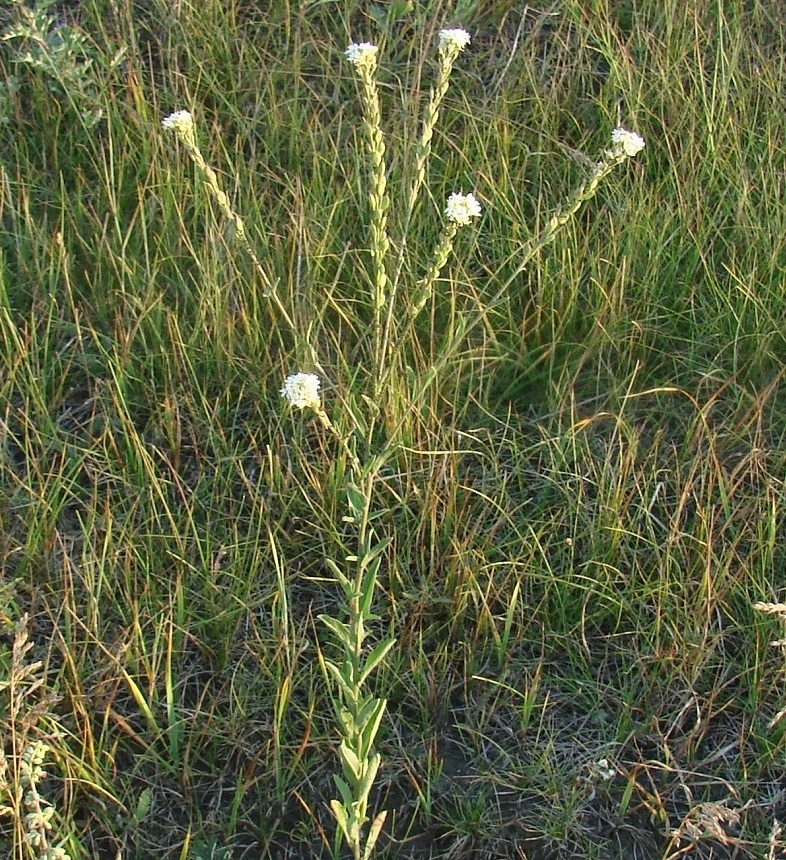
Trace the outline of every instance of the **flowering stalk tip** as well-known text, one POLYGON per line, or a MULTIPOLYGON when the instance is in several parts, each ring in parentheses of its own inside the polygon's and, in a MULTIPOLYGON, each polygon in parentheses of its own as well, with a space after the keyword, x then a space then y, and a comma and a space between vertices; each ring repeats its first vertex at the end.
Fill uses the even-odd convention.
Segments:
POLYGON ((161 124, 166 131, 172 132, 185 144, 189 151, 195 149, 197 146, 196 142, 194 118, 190 112, 186 110, 180 110, 171 114, 163 119, 161 124))
POLYGON ((438 47, 439 51, 453 51, 457 54, 471 43, 471 37, 468 31, 458 28, 452 29, 444 29, 440 31, 438 47))
POLYGON ((280 391, 281 396, 285 398, 292 407, 300 409, 310 408, 319 413, 322 411, 321 402, 319 391, 320 385, 320 380, 315 374, 305 373, 297 373, 286 378, 284 386, 280 391))
POLYGON ((473 218, 479 217, 482 212, 481 205, 472 193, 465 194, 454 192, 449 196, 444 213, 448 222, 442 228, 428 269, 425 276, 418 282, 412 296, 409 309, 412 318, 418 315, 432 295, 434 286, 453 249, 453 241, 460 227, 469 225, 473 218))
POLYGON ((378 368, 383 360, 381 356, 383 335, 382 311, 389 303, 389 283, 387 259, 390 247, 387 222, 390 201, 387 191, 386 147, 382 129, 378 86, 376 78, 378 48, 370 42, 349 44, 345 52, 346 58, 355 68, 361 83, 361 99, 370 165, 369 204, 371 219, 371 254, 374 266, 373 285, 373 333, 375 363, 378 368))
POLYGON ((227 196, 221 188, 215 171, 206 162, 199 147, 196 136, 196 127, 192 114, 186 110, 179 110, 164 118, 161 123, 166 131, 173 132, 185 147, 194 163, 205 178, 207 186, 225 217, 234 225, 236 235, 265 284, 264 296, 272 295, 285 320, 294 328, 288 314, 272 291, 273 287, 271 280, 253 248, 247 236, 244 223, 239 215, 233 209, 227 196))
POLYGON ((482 212, 481 205, 472 193, 465 194, 453 192, 448 199, 444 213, 449 221, 460 226, 464 226, 469 225, 472 219, 480 216, 482 212))
POLYGON ((623 127, 617 127, 612 132, 612 147, 611 152, 613 156, 635 157, 645 146, 645 141, 640 135, 623 127))
POLYGON ((162 125, 165 129, 174 131, 180 133, 193 130, 194 123, 192 114, 186 110, 179 110, 162 119, 162 125))
POLYGON ((346 59, 360 70, 365 69, 370 69, 376 67, 378 47, 367 42, 361 43, 353 43, 348 46, 345 51, 346 59))

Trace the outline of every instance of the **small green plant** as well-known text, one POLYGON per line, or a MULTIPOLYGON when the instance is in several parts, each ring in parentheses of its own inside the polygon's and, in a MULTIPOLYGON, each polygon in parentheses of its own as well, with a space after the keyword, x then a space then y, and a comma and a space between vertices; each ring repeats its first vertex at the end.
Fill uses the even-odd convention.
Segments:
MULTIPOLYGON (((389 637, 397 640, 360 692, 388 702, 373 747, 382 759, 367 805, 363 841, 380 809, 389 811, 373 853, 505 856, 619 854, 618 835, 637 856, 734 854, 752 860, 784 854, 776 783, 784 757, 784 722, 766 727, 784 706, 780 621, 752 618, 751 599, 783 603, 786 400, 783 396, 784 113, 770 108, 786 84, 786 34, 775 3, 552 3, 538 10, 511 2, 185 3, 58 0, 47 14, 83 34, 103 120, 90 136, 57 79, 20 59, 34 44, 19 37, 0 42, 0 570, 21 586, 6 613, 0 592, 0 679, 8 679, 16 621, 25 609, 44 687, 63 697, 11 754, 5 689, 0 694, 2 741, 13 786, 27 744, 50 746, 38 792, 55 810, 50 840, 76 858, 230 856, 353 856, 328 804, 342 771, 340 686, 320 657, 342 669, 344 646, 316 615, 349 624, 349 606, 328 558, 354 580, 359 550, 346 484, 363 493, 363 470, 392 439, 402 441, 373 481, 369 523, 376 542, 394 537, 382 555, 362 656, 389 637), (359 74, 343 55, 348 41, 375 43, 388 210, 381 348, 375 347, 370 162, 359 74), (297 331, 291 329, 185 147, 155 122, 179 106, 194 110, 195 137, 297 331), (586 193, 617 117, 648 124, 647 164, 625 165, 603 180, 596 197, 561 229, 575 187, 586 193), (417 150, 441 73, 437 32, 445 12, 479 34, 457 58, 426 155, 417 150), (277 394, 288 374, 302 369, 322 380, 322 408, 337 434, 312 409, 292 415, 277 394), (452 191, 474 194, 483 214, 458 230, 441 272, 434 264, 452 191), (739 828, 705 818, 722 799, 740 814, 739 828), (409 198, 421 161, 426 169, 408 225, 409 198), (542 230, 553 217, 556 239, 542 250, 542 230), (121 68, 110 67, 119 46, 129 46, 121 68), (604 755, 620 775, 602 780, 604 755)), ((0 818, 0 857, 29 860, 23 819, 0 818)), ((0 3, 0 37, 21 18, 10 0, 0 3)))
MULTIPOLYGON (((17 18, 16 22, 2 34, 2 41, 18 43, 19 49, 11 59, 18 66, 25 66, 38 71, 44 76, 50 89, 59 96, 63 97, 76 108, 85 127, 89 128, 97 124, 103 116, 103 111, 98 102, 93 74, 93 62, 92 49, 84 32, 77 27, 63 23, 51 11, 55 6, 55 0, 40 0, 31 9, 21 0, 12 0, 17 18)), ((20 85, 17 77, 11 77, 4 94, 7 98, 14 95, 20 85)))
POLYGON ((51 747, 40 737, 53 698, 45 690, 45 680, 40 673, 42 662, 27 659, 34 643, 29 640, 27 615, 23 615, 16 624, 13 636, 11 659, 6 678, 0 680, 0 691, 6 694, 4 735, 6 742, 0 749, 0 816, 10 819, 13 825, 13 857, 37 860, 69 860, 69 856, 56 837, 57 811, 41 793, 40 786, 48 775, 43 768, 51 747))

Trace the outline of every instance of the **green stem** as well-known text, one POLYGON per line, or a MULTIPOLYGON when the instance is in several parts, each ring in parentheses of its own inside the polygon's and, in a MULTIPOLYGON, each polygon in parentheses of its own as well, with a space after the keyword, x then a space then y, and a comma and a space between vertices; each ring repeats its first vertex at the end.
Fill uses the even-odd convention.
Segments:
POLYGON ((388 300, 387 258, 390 246, 387 224, 387 214, 390 202, 387 192, 387 181, 385 159, 385 144, 382 131, 378 89, 375 74, 375 66, 365 66, 358 67, 362 85, 362 101, 364 112, 364 125, 367 136, 367 144, 371 165, 371 176, 369 196, 371 219, 371 251, 373 260, 374 368, 376 375, 380 370, 380 362, 385 359, 382 354, 382 310, 388 300))
MULTIPOLYGON (((426 166, 430 155, 434 130, 439 119, 441 106, 448 89, 452 69, 459 51, 441 52, 437 78, 434 86, 430 91, 429 100, 423 120, 421 135, 415 147, 414 176, 406 202, 397 262, 391 285, 388 307, 382 339, 380 365, 386 366, 389 347, 393 334, 398 288, 405 258, 408 232, 419 193, 424 181, 426 166)), ((378 392, 382 390, 380 374, 374 400, 378 399, 378 392)))
POLYGON ((206 162, 197 144, 194 136, 181 134, 178 136, 185 146, 191 158, 204 177, 208 188, 225 217, 233 224, 237 239, 249 257, 255 269, 263 282, 263 295, 272 299, 278 311, 293 333, 296 334, 296 328, 293 320, 275 291, 273 283, 255 252, 248 238, 243 220, 232 208, 229 199, 220 186, 217 174, 206 162))
MULTIPOLYGON (((397 346, 404 344, 415 323, 417 317, 432 295, 434 285, 448 259, 453 247, 453 242, 459 226, 456 222, 448 221, 444 226, 439 238, 428 269, 424 277, 418 282, 410 302, 404 327, 397 332, 397 346)), ((390 383, 394 368, 393 363, 388 361, 378 379, 379 390, 384 391, 390 383)))
POLYGON ((628 159, 624 154, 617 155, 607 154, 608 159, 595 164, 589 176, 573 193, 564 207, 560 207, 538 235, 524 244, 518 254, 520 261, 513 272, 499 289, 487 307, 493 306, 507 291, 516 279, 524 270, 535 255, 555 238, 560 229, 564 226, 585 202, 594 197, 600 183, 615 167, 628 159))
POLYGON ((315 412, 318 418, 321 423, 340 443, 350 461, 355 472, 360 475, 362 471, 362 467, 357 456, 351 448, 349 444, 348 438, 339 433, 337 429, 330 419, 326 412, 321 408, 315 412))

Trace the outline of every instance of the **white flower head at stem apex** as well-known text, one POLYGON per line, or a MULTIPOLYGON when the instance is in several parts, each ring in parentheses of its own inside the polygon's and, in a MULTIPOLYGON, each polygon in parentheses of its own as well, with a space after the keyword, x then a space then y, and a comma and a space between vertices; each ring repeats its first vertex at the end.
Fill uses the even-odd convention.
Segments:
POLYGON ((623 127, 616 127, 612 133, 612 152, 616 155, 624 155, 628 157, 633 157, 639 153, 645 146, 645 141, 640 135, 623 127))
POLYGON ((319 391, 320 385, 320 380, 315 374, 305 373, 297 373, 286 378, 284 386, 280 391, 281 396, 287 400, 292 407, 302 409, 311 408, 318 412, 322 409, 319 391))
POLYGON ((345 56, 348 61, 359 69, 375 67, 377 60, 378 47, 368 42, 362 43, 353 43, 348 46, 345 51, 345 56))
POLYGON ((470 44, 471 38, 469 33, 465 30, 458 28, 453 29, 444 29, 440 31, 438 47, 440 51, 453 50, 458 53, 470 44))
POLYGON ((186 110, 180 110, 173 113, 162 120, 162 125, 166 130, 173 131, 179 135, 186 136, 193 132, 194 128, 194 123, 192 114, 186 110))
POLYGON ((464 194, 453 192, 448 199, 445 214, 449 221, 461 226, 465 226, 470 224, 471 220, 480 216, 482 212, 481 205, 472 193, 464 194))

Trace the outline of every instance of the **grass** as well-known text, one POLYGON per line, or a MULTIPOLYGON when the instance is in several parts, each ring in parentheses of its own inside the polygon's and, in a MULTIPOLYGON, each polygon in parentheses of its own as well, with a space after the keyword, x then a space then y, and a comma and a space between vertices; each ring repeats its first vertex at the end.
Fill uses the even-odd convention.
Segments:
MULTIPOLYGON (((351 40, 380 44, 382 108, 396 187, 434 71, 433 46, 441 26, 465 26, 474 40, 456 66, 409 240, 403 283, 419 278, 439 231, 436 215, 450 191, 473 189, 485 208, 479 228, 464 231, 407 348, 411 373, 394 376, 388 407, 415 402, 402 426, 405 443, 375 483, 375 507, 389 510, 373 637, 397 641, 370 684, 388 706, 377 745, 383 762, 371 806, 390 810, 377 850, 380 857, 773 858, 779 857, 784 734, 771 720, 783 707, 778 620, 754 611, 753 602, 783 603, 786 448, 783 177, 786 20, 776 0, 557 1, 538 10, 512 0, 392 4, 254 3, 82 0, 53 7, 46 51, 16 38, 0 43, 0 444, 0 677, 17 685, 0 707, 7 757, 15 769, 26 744, 48 742, 46 798, 58 811, 54 829, 72 858, 216 858, 332 856, 337 736, 320 660, 334 655, 316 616, 337 611, 340 596, 324 561, 349 542, 339 446, 313 420, 282 408, 278 389, 303 360, 304 339, 325 369, 325 408, 342 432, 372 386, 368 364, 373 274, 368 252, 364 145, 356 83, 340 53, 351 40), (525 241, 544 225, 620 122, 642 133, 648 148, 622 169, 494 303, 525 241), (190 162, 161 131, 160 118, 181 107, 195 112, 199 140, 302 337, 285 329, 190 162), (24 673, 13 629, 24 614, 37 670, 24 673)), ((12 820, 0 817, 0 843, 14 860, 33 856, 12 820)), ((14 6, 0 13, 4 32, 22 13, 14 6)))

